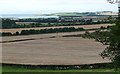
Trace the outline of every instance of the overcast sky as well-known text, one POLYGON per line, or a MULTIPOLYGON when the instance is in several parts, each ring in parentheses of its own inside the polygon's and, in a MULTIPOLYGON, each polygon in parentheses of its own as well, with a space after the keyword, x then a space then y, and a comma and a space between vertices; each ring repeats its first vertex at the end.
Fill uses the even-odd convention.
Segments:
POLYGON ((107 3, 107 0, 0 0, 0 12, 3 14, 41 14, 52 13, 67 12, 86 12, 90 11, 88 12, 101 11, 115 11, 115 13, 118 9, 118 5, 116 4, 111 4, 107 3))

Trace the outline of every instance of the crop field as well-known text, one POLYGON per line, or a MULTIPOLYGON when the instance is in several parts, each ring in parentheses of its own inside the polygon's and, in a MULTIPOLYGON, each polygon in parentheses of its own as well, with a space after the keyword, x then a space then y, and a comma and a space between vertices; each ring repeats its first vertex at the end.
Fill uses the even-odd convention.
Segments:
MULTIPOLYGON (((28 30, 33 29, 37 30, 41 29, 45 29, 48 28, 46 29, 53 28, 58 28, 71 27, 76 27, 74 28, 83 27, 84 29, 88 29, 99 28, 102 26, 107 27, 108 25, 111 26, 115 24, 98 24, 96 25, 86 25, 72 26, 63 26, 49 27, 42 27, 30 28, 26 28, 12 29, 2 29, 2 32, 9 32, 14 33, 18 31, 19 32, 21 32, 23 30, 28 30)), ((1 30, 1 29, 0 28, 0 30, 1 30)))
POLYGON ((88 39, 84 39, 80 37, 68 37, 70 38, 62 37, 57 37, 55 38, 46 38, 33 40, 23 41, 14 42, 2 43, 3 49, 3 53, 2 58, 3 63, 10 63, 19 64, 23 64, 44 65, 68 65, 83 64, 87 64, 100 63, 111 62, 107 59, 102 59, 100 55, 99 54, 104 50, 106 46, 105 46, 100 43, 95 41, 96 40, 88 39))

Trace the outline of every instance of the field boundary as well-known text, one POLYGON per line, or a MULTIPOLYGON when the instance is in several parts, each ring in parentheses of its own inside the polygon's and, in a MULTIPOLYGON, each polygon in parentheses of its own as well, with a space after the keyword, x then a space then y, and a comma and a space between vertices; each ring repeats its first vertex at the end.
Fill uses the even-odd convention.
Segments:
POLYGON ((16 67, 28 69, 42 69, 55 70, 64 70, 77 69, 75 70, 80 69, 97 69, 104 68, 102 69, 107 68, 113 69, 112 68, 114 67, 113 63, 109 63, 111 62, 107 63, 101 63, 89 64, 75 65, 37 65, 23 64, 18 64, 6 63, 2 63, 3 68, 5 66, 16 67))
MULTIPOLYGON (((0 34, 2 34, 0 37, 13 36, 18 36, 31 35, 37 35, 37 33, 36 34, 27 34, 21 35, 23 34, 15 35, 10 32, 2 32, 4 33, 8 34, 6 33, 11 33, 11 35, 3 35, 1 32, 0 34)), ((86 29, 79 31, 70 31, 72 32, 76 32, 89 31, 94 31, 99 29, 101 28, 95 28, 91 29, 86 29)), ((69 31, 64 31, 66 32, 53 32, 56 33, 64 33, 69 31)), ((50 33, 38 33, 39 34, 52 34, 50 33)), ((28 31, 30 31, 29 29, 28 31)))

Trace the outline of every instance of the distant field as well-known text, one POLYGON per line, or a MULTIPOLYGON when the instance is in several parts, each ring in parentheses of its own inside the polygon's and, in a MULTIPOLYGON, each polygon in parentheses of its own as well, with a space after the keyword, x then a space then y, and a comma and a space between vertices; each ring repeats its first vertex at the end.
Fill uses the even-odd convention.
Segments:
POLYGON ((118 15, 118 12, 105 12, 107 13, 104 12, 99 14, 102 15, 109 15, 107 16, 114 15, 118 15))
POLYGON ((61 13, 55 15, 66 16, 86 16, 82 14, 68 13, 62 13, 60 14, 61 13))
POLYGON ((36 15, 33 16, 83 16, 94 15, 92 14, 97 15, 109 15, 107 16, 114 15, 118 15, 118 12, 98 12, 92 13, 94 12, 90 13, 73 13, 70 12, 66 13, 58 13, 48 14, 36 15))
MULTIPOLYGON (((48 28, 46 29, 53 28, 57 28, 70 27, 76 27, 74 28, 83 27, 84 29, 88 29, 99 28, 102 26, 107 27, 108 25, 111 26, 115 24, 98 24, 96 25, 86 25, 72 26, 63 26, 49 27, 42 27, 30 28, 26 28, 12 29, 2 29, 2 32, 9 32, 14 33, 18 31, 19 32, 21 32, 23 30, 28 30, 33 29, 37 30, 41 29, 45 29, 48 28)), ((1 29, 0 28, 0 30, 1 30, 1 29)))
POLYGON ((53 14, 48 14, 36 15, 33 16, 87 16, 83 14, 71 13, 55 13, 53 14))

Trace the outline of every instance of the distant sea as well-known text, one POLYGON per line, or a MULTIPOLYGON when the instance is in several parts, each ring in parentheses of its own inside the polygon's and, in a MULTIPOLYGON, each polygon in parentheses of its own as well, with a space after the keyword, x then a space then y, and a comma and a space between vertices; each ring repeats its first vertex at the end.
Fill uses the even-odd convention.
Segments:
POLYGON ((21 19, 34 18, 58 18, 58 16, 34 16, 37 15, 41 15, 39 14, 2 14, 1 17, 4 18, 8 18, 21 19))

